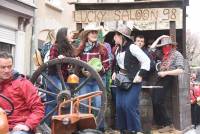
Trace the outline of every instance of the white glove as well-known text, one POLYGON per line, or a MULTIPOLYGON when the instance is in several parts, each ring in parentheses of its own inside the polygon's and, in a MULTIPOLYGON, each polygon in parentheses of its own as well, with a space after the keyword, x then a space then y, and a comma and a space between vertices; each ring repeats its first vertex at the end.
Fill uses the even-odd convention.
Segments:
POLYGON ((61 59, 65 58, 65 56, 61 55, 59 55, 58 58, 61 59))
POLYGON ((0 106, 0 113, 5 113, 5 112, 0 106))
POLYGON ((133 81, 133 83, 138 83, 142 82, 142 77, 138 75, 136 75, 133 81))
POLYGON ((13 129, 13 131, 29 131, 31 129, 29 127, 23 124, 17 124, 13 129))
POLYGON ((115 71, 112 75, 112 80, 115 80, 116 76, 116 75, 115 71))
POLYGON ((200 97, 197 97, 197 101, 200 101, 200 97))

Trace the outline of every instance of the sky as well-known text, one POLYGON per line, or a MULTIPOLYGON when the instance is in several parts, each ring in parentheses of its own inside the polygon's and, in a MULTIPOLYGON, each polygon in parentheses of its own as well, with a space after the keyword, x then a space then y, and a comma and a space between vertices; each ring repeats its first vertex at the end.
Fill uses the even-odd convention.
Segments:
POLYGON ((200 33, 200 0, 189 0, 189 5, 186 10, 188 16, 186 20, 186 26, 187 30, 189 30, 193 33, 200 33))

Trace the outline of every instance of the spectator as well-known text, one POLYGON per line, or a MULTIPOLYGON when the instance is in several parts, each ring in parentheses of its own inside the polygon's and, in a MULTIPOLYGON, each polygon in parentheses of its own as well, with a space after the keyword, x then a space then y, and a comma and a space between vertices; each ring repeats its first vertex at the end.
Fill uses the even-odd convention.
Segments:
POLYGON ((145 45, 145 39, 143 35, 137 35, 135 39, 135 40, 134 44, 141 48, 149 58, 151 60, 150 65, 150 71, 148 73, 147 77, 144 78, 146 82, 152 77, 149 76, 152 76, 155 71, 156 67, 155 69, 156 61, 155 61, 156 59, 154 53, 154 52, 145 45))
MULTIPOLYGON (((10 134, 33 134, 35 129, 42 119, 44 115, 44 107, 42 103, 38 94, 37 90, 31 82, 22 76, 14 77, 13 68, 13 60, 12 56, 5 52, 0 52, 0 93, 9 98, 13 103, 15 108, 13 114, 8 117, 10 132, 10 134)), ((9 108, 8 104, 4 101, 0 99, 0 107, 4 109, 9 109, 9 108)))

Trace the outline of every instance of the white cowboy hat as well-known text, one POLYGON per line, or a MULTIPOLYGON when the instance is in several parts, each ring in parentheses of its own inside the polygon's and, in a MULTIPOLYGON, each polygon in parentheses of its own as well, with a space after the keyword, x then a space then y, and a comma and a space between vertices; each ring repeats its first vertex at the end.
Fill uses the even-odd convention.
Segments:
POLYGON ((169 37, 165 37, 161 39, 161 44, 159 44, 155 47, 161 47, 167 45, 177 45, 177 43, 172 41, 173 40, 169 37))
POLYGON ((98 26, 94 23, 90 23, 84 27, 84 31, 82 31, 80 37, 85 38, 90 31, 97 31, 101 30, 100 26, 98 26))
POLYGON ((117 32, 118 32, 124 36, 132 40, 131 36, 131 32, 132 32, 130 28, 127 26, 123 24, 119 24, 121 25, 118 25, 117 30, 113 30, 117 32))

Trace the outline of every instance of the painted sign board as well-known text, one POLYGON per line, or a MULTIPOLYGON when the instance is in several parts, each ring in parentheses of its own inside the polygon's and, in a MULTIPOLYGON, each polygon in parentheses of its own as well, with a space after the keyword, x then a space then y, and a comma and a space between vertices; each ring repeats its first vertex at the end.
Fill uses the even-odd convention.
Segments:
POLYGON ((176 28, 181 30, 182 26, 183 12, 181 8, 145 8, 143 9, 137 9, 117 10, 80 10, 74 11, 74 21, 77 23, 83 23, 98 22, 117 21, 121 21, 119 20, 126 21, 133 21, 134 25, 138 27, 139 29, 144 30, 152 30, 169 29, 169 21, 175 21, 176 23, 176 28))

